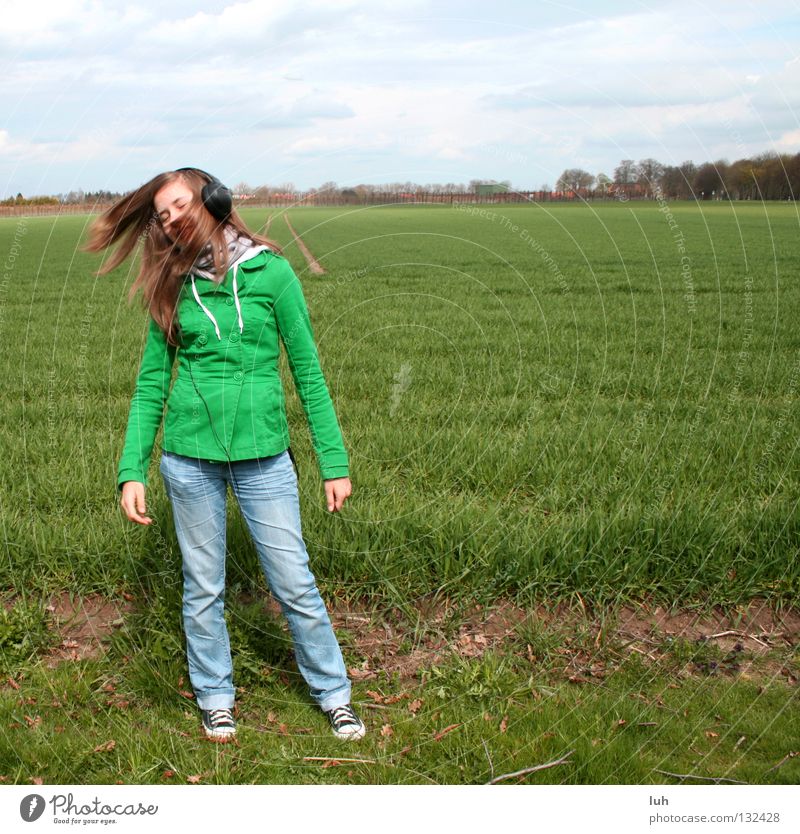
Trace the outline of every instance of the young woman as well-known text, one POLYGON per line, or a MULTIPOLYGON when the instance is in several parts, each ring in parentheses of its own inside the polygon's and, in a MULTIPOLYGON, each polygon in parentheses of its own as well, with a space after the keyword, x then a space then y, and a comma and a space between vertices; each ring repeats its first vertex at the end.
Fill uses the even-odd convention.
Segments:
POLYGON ((86 249, 95 253, 121 241, 98 275, 113 270, 143 241, 141 267, 130 296, 140 288, 150 316, 149 331, 131 404, 118 477, 122 508, 131 521, 148 526, 145 498, 149 462, 166 403, 160 470, 172 508, 183 567, 183 616, 190 676, 207 737, 227 740, 236 733, 231 655, 224 615, 227 485, 237 499, 271 590, 287 618, 293 638, 296 659, 314 700, 328 716, 335 736, 347 740, 361 739, 366 729, 350 705, 351 688, 339 646, 313 576, 301 532, 298 492, 278 365, 280 336, 307 419, 330 511, 338 512, 351 492, 347 454, 317 354, 310 320, 300 283, 276 244, 249 231, 232 206, 232 193, 214 177, 196 168, 163 173, 121 199, 94 222, 86 249), (170 391, 171 370, 177 357, 178 375, 170 391))

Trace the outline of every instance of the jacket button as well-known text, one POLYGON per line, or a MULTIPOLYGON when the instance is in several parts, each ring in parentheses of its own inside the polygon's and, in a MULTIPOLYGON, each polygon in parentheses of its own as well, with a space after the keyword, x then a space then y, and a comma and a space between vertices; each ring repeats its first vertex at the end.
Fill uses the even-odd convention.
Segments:
POLYGON ((198 343, 204 346, 207 342, 207 336, 203 334, 201 334, 198 338, 198 343))
POLYGON ((226 302, 225 300, 226 305, 231 306, 234 304, 234 300, 230 296, 226 298, 226 302))
POLYGON ((238 333, 235 332, 231 334, 229 338, 230 342, 238 342, 240 337, 238 333))
POLYGON ((236 381, 239 381, 243 379, 244 373, 240 370, 235 372, 233 376, 236 381))

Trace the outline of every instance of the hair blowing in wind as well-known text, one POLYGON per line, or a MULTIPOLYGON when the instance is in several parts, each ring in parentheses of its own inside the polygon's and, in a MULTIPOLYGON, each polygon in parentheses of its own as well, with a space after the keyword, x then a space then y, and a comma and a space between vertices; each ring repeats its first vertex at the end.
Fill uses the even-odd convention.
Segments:
POLYGON ((122 198, 97 218, 92 224, 84 251, 99 252, 118 244, 96 274, 105 276, 127 259, 141 241, 142 246, 140 268, 129 294, 130 302, 141 287, 143 305, 166 335, 169 344, 177 345, 176 303, 183 278, 191 269, 201 251, 210 243, 215 268, 218 274, 224 274, 227 268, 227 249, 224 231, 225 225, 258 244, 264 244, 280 254, 280 248, 274 241, 250 231, 234 209, 224 222, 217 221, 204 207, 202 199, 203 177, 193 171, 161 173, 122 198), (176 223, 177 233, 174 240, 167 235, 155 210, 154 198, 159 191, 177 180, 183 181, 192 193, 190 209, 176 223))

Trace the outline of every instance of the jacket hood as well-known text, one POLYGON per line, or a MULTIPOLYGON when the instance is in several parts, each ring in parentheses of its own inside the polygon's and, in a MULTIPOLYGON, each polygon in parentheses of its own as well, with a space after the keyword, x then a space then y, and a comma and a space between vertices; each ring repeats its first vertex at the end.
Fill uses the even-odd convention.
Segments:
MULTIPOLYGON (((233 293, 237 312, 240 334, 244 326, 238 294, 237 275, 239 265, 248 261, 264 251, 271 251, 268 246, 261 244, 256 245, 246 238, 240 238, 241 242, 245 243, 245 247, 229 266, 233 271, 233 293)), ((193 294, 196 301, 213 325, 218 339, 221 340, 221 334, 215 317, 201 301, 195 282, 195 273, 191 277, 193 294)))

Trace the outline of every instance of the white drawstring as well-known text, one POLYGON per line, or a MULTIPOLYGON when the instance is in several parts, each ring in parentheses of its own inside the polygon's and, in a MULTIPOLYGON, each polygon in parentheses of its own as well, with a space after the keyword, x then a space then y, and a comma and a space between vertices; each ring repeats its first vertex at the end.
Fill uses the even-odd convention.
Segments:
POLYGON ((237 288, 237 277, 238 264, 235 264, 233 268, 233 287, 234 297, 238 316, 240 331, 240 335, 243 331, 243 322, 237 288))
MULTIPOLYGON (((207 307, 203 304, 201 300, 195 284, 195 276, 192 274, 192 286, 194 297, 199 305, 213 324, 218 340, 221 340, 221 334, 216 320, 207 307)), ((233 264, 233 290, 239 325, 240 333, 243 333, 243 321, 240 302, 238 296, 237 273, 239 263, 233 264)), ((250 259, 262 251, 270 251, 268 247, 263 245, 249 250, 246 259, 250 259)))
POLYGON ((218 340, 221 339, 219 328, 215 318, 208 309, 202 302, 196 288, 194 275, 192 275, 192 283, 193 293, 197 302, 214 325, 218 340))

